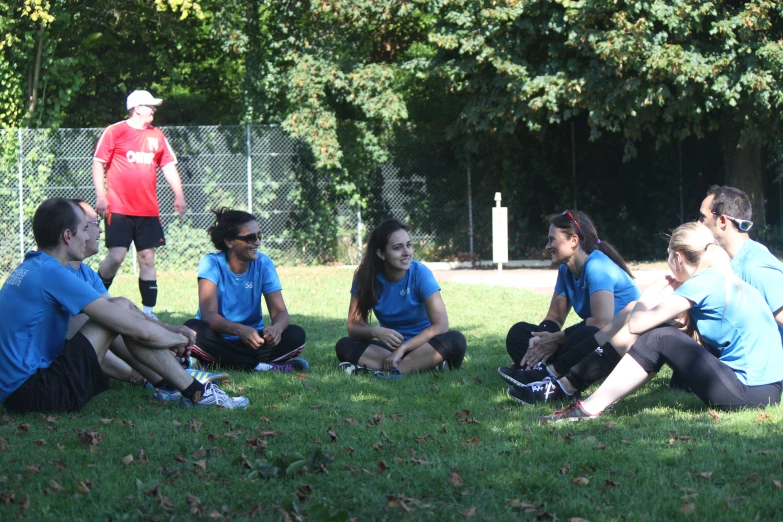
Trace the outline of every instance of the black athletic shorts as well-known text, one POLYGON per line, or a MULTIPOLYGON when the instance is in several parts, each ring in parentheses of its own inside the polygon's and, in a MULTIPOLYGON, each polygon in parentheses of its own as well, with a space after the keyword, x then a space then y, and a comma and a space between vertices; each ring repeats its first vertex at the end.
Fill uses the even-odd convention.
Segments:
POLYGON ((10 411, 19 413, 28 412, 61 412, 78 411, 95 396, 109 389, 109 380, 103 372, 94 349, 88 339, 78 331, 70 340, 66 341, 61 352, 48 368, 40 368, 6 399, 5 406, 10 411))
POLYGON ((159 217, 130 216, 121 214, 111 213, 105 218, 105 243, 107 248, 118 247, 129 248, 133 241, 138 251, 164 246, 165 241, 163 228, 159 217))

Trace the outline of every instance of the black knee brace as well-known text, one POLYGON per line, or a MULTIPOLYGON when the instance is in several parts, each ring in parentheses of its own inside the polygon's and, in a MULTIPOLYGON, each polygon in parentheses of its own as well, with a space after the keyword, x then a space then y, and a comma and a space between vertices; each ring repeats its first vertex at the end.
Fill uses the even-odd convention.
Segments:
POLYGON ((610 342, 607 342, 571 368, 570 372, 566 376, 571 384, 579 391, 584 391, 591 385, 609 375, 619 362, 621 357, 617 350, 612 346, 610 342))

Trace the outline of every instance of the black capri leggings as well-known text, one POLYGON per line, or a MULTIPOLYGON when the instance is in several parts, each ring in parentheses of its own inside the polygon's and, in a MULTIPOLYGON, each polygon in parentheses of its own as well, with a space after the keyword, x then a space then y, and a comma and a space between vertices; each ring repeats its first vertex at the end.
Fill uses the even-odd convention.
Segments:
POLYGON ((252 370, 260 363, 281 363, 299 355, 303 352, 306 336, 304 330, 298 325, 291 324, 281 333, 281 341, 275 346, 270 348, 263 344, 257 351, 240 340, 227 340, 220 334, 210 329, 206 323, 198 319, 190 319, 184 325, 196 332, 196 346, 193 350, 193 355, 207 363, 215 363, 220 365, 248 371, 252 370))
MULTIPOLYGON (((458 331, 451 330, 433 337, 428 342, 448 363, 450 367, 455 369, 461 367, 466 351, 466 340, 463 334, 458 331)), ((368 347, 372 344, 380 347, 391 352, 393 350, 377 340, 368 341, 350 337, 344 337, 338 341, 335 348, 338 359, 342 362, 350 362, 353 364, 357 364, 362 355, 368 347)), ((403 358, 410 353, 409 351, 403 358)))
MULTIPOLYGON (((565 343, 548 359, 547 363, 552 363, 560 374, 566 374, 570 368, 592 352, 596 347, 590 347, 586 350, 573 350, 578 344, 589 337, 594 336, 600 329, 593 326, 587 326, 582 322, 563 330, 566 335, 565 343), (563 359, 564 365, 558 365, 558 361, 563 359)), ((533 337, 532 332, 540 331, 540 326, 525 322, 521 322, 512 326, 507 335, 506 344, 507 350, 514 363, 514 367, 518 368, 528 349, 529 341, 533 337)))
POLYGON ((628 353, 647 373, 658 372, 665 363, 673 369, 701 400, 710 405, 725 410, 732 410, 750 407, 761 407, 781 402, 781 382, 755 386, 747 386, 740 381, 734 371, 684 333, 671 326, 660 326, 641 335, 628 353))

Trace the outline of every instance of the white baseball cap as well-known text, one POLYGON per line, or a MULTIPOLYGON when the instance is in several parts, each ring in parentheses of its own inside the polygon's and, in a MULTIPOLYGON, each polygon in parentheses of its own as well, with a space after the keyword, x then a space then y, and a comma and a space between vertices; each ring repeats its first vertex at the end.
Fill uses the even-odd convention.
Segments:
POLYGON ((137 106, 146 105, 157 106, 161 104, 163 100, 155 98, 146 90, 135 90, 127 98, 126 108, 129 110, 137 106))

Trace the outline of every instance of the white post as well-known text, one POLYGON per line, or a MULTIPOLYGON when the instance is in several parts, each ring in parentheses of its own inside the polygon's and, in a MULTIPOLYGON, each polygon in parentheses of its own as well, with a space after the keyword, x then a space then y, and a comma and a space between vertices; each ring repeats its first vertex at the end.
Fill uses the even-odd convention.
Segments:
POLYGON ((253 214, 252 205, 252 167, 251 144, 251 127, 249 123, 246 126, 246 139, 247 161, 247 203, 248 213, 253 214))
POLYGON ((508 262, 508 228, 507 207, 501 207, 501 192, 496 192, 494 197, 496 205, 492 210, 492 226, 493 248, 493 262, 498 263, 498 274, 502 273, 502 263, 508 262))
POLYGON ((19 156, 18 167, 18 189, 19 221, 20 260, 20 263, 24 261, 24 232, 23 219, 24 217, 23 210, 23 151, 22 128, 18 129, 19 156))
POLYGON ((136 275, 137 273, 137 253, 135 245, 135 243, 132 243, 131 246, 132 262, 132 266, 133 274, 136 275))
POLYGON ((361 219, 361 201, 357 201, 357 241, 358 259, 360 263, 362 256, 362 245, 361 230, 362 226, 361 219))

